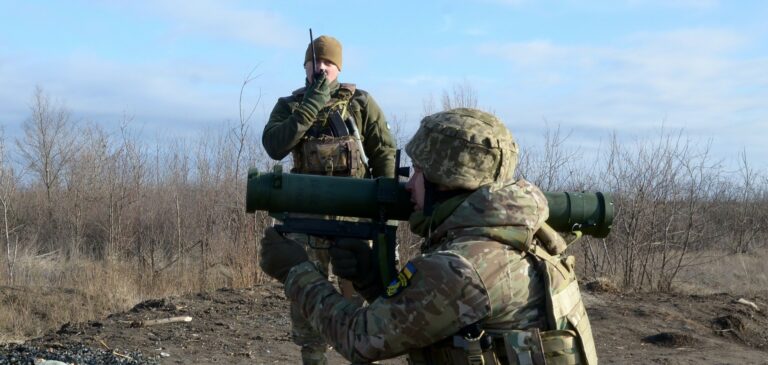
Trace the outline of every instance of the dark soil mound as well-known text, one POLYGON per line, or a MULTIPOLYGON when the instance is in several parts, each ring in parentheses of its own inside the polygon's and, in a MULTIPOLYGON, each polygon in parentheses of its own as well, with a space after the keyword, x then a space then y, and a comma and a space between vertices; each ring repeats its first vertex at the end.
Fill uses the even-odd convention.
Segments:
POLYGON ((616 284, 611 281, 607 279, 601 278, 597 278, 599 279, 592 280, 588 282, 584 285, 587 290, 596 293, 618 293, 619 289, 616 284))
POLYGON ((674 348, 685 347, 694 347, 700 342, 694 338, 690 336, 685 334, 668 332, 663 332, 661 333, 643 338, 644 342, 653 344, 659 346, 674 348))

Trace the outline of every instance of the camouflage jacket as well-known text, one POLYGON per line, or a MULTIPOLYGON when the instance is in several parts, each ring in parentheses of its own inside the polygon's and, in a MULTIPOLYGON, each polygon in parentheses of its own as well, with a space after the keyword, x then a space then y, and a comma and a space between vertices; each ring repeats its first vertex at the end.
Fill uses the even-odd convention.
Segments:
MULTIPOLYGON (((392 176, 394 172, 395 143, 392 137, 383 113, 373 98, 366 92, 357 88, 349 101, 348 109, 355 121, 360 132, 364 150, 374 177, 383 176, 392 176)), ((304 95, 305 88, 300 88, 289 96, 279 98, 271 113, 262 135, 262 142, 269 156, 276 160, 281 160, 302 142, 302 138, 315 121, 306 120, 299 114, 294 112, 296 108, 301 102, 304 95)), ((350 90, 342 87, 336 80, 331 83, 331 100, 327 105, 331 105, 340 98, 341 94, 350 90)), ((327 107, 318 114, 327 117, 327 107)))
POLYGON ((543 281, 529 257, 492 233, 496 230, 513 233, 507 237, 529 237, 548 217, 547 201, 539 189, 525 181, 518 181, 493 190, 488 185, 472 193, 433 232, 425 252, 405 265, 397 281, 387 289, 388 293, 364 307, 359 307, 343 298, 310 262, 293 267, 285 283, 286 295, 299 306, 305 316, 343 356, 352 361, 366 361, 389 358, 432 345, 457 333, 461 328, 480 321, 484 328, 503 329, 524 329, 543 326, 545 318, 543 281))

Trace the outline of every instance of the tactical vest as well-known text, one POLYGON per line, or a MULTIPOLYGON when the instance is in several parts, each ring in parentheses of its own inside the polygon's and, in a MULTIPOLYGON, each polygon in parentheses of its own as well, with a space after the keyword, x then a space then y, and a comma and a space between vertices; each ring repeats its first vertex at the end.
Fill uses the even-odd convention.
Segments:
POLYGON ((416 365, 446 364, 451 365, 597 365, 597 356, 589 320, 579 290, 574 268, 574 256, 561 257, 557 254, 551 254, 542 247, 554 247, 563 248, 567 245, 562 238, 547 226, 534 235, 521 230, 494 228, 471 228, 452 231, 454 236, 483 236, 511 246, 533 257, 537 268, 545 279, 547 329, 508 330, 484 329, 481 322, 465 328, 455 335, 425 348, 410 352, 408 356, 409 364, 416 365), (547 242, 546 246, 537 244, 547 242))
POLYGON ((366 159, 360 135, 357 131, 357 126, 353 116, 348 111, 348 105, 355 92, 355 84, 341 84, 337 94, 318 114, 315 121, 299 143, 292 151, 294 167, 291 172, 322 175, 364 177, 367 173, 366 159))

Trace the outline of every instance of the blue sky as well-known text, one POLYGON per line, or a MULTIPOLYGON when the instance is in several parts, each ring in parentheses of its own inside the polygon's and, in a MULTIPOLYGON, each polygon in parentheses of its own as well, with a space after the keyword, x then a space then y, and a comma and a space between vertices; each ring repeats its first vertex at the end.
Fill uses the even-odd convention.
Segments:
POLYGON ((371 92, 390 119, 399 121, 406 135, 414 131, 430 96, 439 101, 442 91, 466 82, 477 91, 480 106, 496 112, 525 145, 539 141, 546 123, 572 133, 568 145, 589 150, 604 143, 614 130, 626 141, 658 134, 661 127, 672 130, 682 128, 697 141, 711 141, 716 157, 735 160, 743 149, 752 163, 763 169, 768 168, 768 1, 671 0, 557 1, 509 0, 440 1, 215 1, 211 0, 101 1, 0 1, 0 123, 11 137, 27 116, 34 86, 41 86, 52 98, 61 101, 81 119, 114 126, 126 112, 148 133, 194 136, 238 117, 238 98, 242 81, 255 66, 258 77, 247 90, 246 103, 255 103, 261 95, 253 126, 260 131, 277 97, 303 85, 302 63, 310 26, 316 35, 331 34, 344 44, 344 64, 340 79, 371 92))

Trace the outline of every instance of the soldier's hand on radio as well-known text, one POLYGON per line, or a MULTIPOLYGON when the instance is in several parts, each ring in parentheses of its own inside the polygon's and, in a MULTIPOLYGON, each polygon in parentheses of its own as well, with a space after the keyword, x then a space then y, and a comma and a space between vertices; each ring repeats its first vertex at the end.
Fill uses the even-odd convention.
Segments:
POLYGON ((344 238, 336 240, 336 244, 329 249, 332 269, 334 274, 344 279, 352 281, 356 287, 366 288, 374 284, 378 284, 378 273, 375 269, 373 263, 372 251, 367 240, 344 238))
POLYGON ((307 120, 313 120, 317 114, 326 104, 330 99, 330 83, 327 79, 325 73, 321 72, 314 76, 313 81, 307 88, 302 101, 296 111, 301 112, 307 120))
POLYGON ((273 228, 271 227, 265 231, 265 235, 261 242, 260 257, 259 265, 265 273, 281 282, 284 282, 291 268, 308 260, 308 256, 303 246, 299 243, 283 236, 273 228))

